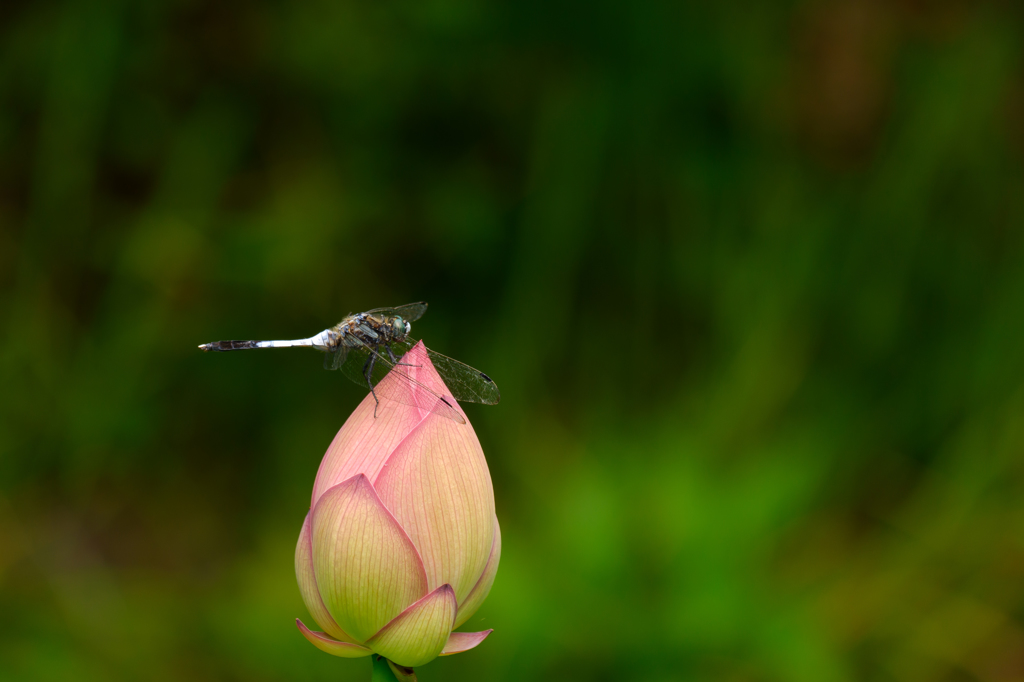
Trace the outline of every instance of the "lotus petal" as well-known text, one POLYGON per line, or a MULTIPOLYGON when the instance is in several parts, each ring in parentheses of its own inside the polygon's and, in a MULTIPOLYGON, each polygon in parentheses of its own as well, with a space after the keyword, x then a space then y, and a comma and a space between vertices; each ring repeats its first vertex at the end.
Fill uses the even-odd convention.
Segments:
POLYGON ((373 651, 402 666, 413 667, 425 664, 440 654, 449 638, 457 607, 454 591, 451 586, 446 584, 438 588, 409 607, 366 643, 373 651))
MULTIPOLYGON (((374 483, 385 462, 394 450, 431 412, 431 408, 438 399, 410 382, 400 382, 390 374, 384 379, 393 391, 403 390, 409 394, 401 401, 383 399, 378 406, 372 394, 368 394, 337 433, 321 463, 313 489, 311 506, 315 506, 322 494, 335 485, 360 473, 364 474, 374 483)), ((424 386, 441 395, 451 394, 432 365, 421 340, 407 354, 402 371, 424 386)), ((454 399, 449 399, 453 405, 458 405, 454 399)))
POLYGON ((306 514, 296 548, 295 565, 296 576, 302 598, 308 610, 317 624, 333 638, 343 642, 356 643, 353 639, 338 626, 322 601, 317 585, 313 567, 311 535, 311 512, 306 514))
POLYGON ((441 656, 446 656, 464 652, 475 647, 483 641, 494 629, 477 632, 452 632, 440 655, 441 656))
POLYGON ((481 576, 465 600, 461 602, 455 625, 456 628, 462 625, 472 616, 487 597, 493 584, 500 559, 501 549, 501 537, 499 524, 495 515, 493 519, 494 527, 494 537, 489 558, 481 576))
POLYGON ((365 474, 371 481, 375 480, 388 457, 394 449, 426 415, 414 407, 388 400, 382 401, 374 418, 376 403, 369 392, 335 436, 322 461, 314 484, 311 505, 315 506, 323 493, 339 483, 359 474, 365 474))
POLYGON ((427 592, 427 581, 419 555, 403 529, 381 502, 365 475, 359 474, 325 492, 312 512, 313 565, 319 592, 328 611, 342 630, 359 642, 364 642, 427 592))
POLYGON ((382 395, 406 404, 416 406, 424 416, 432 412, 442 414, 453 419, 459 423, 465 423, 465 415, 459 407, 451 392, 436 370, 422 341, 418 341, 401 359, 401 365, 387 374, 376 386, 378 397, 382 395), (405 380, 411 378, 412 382, 405 380))
POLYGON ((420 423, 396 449, 385 465, 374 485, 382 501, 395 516, 419 551, 426 571, 429 590, 446 583, 452 585, 458 601, 464 600, 477 583, 488 561, 494 539, 494 502, 492 485, 483 451, 471 426, 433 415, 420 423))
POLYGON ((338 641, 329 637, 324 633, 309 630, 300 620, 296 618, 296 624, 302 634, 317 648, 332 655, 347 658, 356 658, 370 655, 372 651, 365 647, 354 643, 338 641))

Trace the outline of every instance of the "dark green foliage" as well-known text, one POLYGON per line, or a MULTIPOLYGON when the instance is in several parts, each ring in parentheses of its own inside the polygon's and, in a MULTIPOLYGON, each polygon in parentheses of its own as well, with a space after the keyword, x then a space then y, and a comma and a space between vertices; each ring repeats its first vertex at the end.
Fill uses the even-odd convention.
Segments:
POLYGON ((811 3, 360 1, 269 3, 72 0, 68 3, 0 3, 0 680, 366 680, 369 665, 322 655, 295 631, 294 617, 307 617, 293 578, 293 550, 321 454, 363 393, 304 350, 202 354, 195 345, 222 338, 291 338, 312 335, 354 311, 427 299, 432 307, 414 329, 431 347, 489 373, 502 391, 498 407, 466 407, 490 460, 505 547, 492 597, 464 629, 496 629, 478 650, 429 663, 420 680, 1002 681, 1024 677, 1024 92, 1021 18, 1013 3, 827 1, 811 3))

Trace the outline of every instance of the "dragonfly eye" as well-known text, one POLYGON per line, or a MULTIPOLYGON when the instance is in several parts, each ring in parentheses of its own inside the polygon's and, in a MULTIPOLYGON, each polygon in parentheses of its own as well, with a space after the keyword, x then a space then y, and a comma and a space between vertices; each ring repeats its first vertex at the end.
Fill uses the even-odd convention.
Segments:
POLYGON ((400 317, 394 317, 391 323, 393 334, 398 337, 402 337, 408 333, 409 325, 400 317))

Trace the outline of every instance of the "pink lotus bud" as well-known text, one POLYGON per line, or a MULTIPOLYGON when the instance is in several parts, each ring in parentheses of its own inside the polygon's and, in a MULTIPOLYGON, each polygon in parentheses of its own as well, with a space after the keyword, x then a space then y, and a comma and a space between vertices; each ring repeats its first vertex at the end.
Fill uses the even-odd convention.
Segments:
POLYGON ((309 511, 299 535, 295 560, 297 580, 305 605, 323 632, 313 632, 297 620, 302 635, 321 650, 342 657, 361 657, 375 653, 402 667, 420 666, 439 656, 470 650, 486 638, 490 631, 470 633, 451 632, 474 614, 489 593, 500 558, 500 533, 494 510, 493 489, 483 452, 470 422, 461 424, 431 410, 437 400, 425 387, 458 406, 430 361, 421 342, 404 357, 402 370, 420 383, 418 387, 392 373, 382 381, 398 382, 407 400, 382 400, 374 418, 375 400, 369 394, 337 433, 318 470, 309 511))

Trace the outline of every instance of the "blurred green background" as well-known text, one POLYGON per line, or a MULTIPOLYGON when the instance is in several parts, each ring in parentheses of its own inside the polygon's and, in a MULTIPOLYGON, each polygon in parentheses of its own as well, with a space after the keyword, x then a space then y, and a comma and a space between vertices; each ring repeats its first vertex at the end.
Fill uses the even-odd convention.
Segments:
POLYGON ((6 1, 0 10, 0 679, 5 680, 369 680, 370 663, 332 658, 310 647, 293 626, 305 613, 293 575, 293 550, 320 457, 362 392, 307 351, 203 355, 196 344, 219 339, 310 336, 350 312, 426 299, 432 307, 414 330, 432 347, 490 373, 503 391, 499 407, 467 407, 489 458, 505 544, 492 596, 465 628, 496 630, 480 648, 420 668, 420 680, 1024 681, 1024 12, 1013 2, 838 0, 769 3, 420 0, 275 2, 98 0, 6 1))

